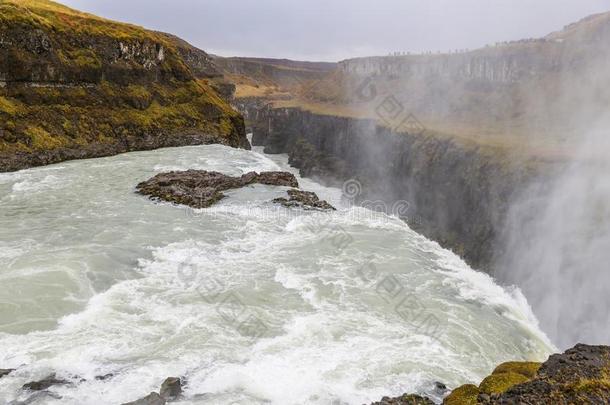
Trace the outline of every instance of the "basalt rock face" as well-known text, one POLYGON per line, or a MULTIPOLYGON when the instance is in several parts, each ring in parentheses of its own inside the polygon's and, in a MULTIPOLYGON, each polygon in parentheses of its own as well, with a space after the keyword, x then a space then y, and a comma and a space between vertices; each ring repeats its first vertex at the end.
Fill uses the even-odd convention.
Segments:
POLYGON ((206 53, 173 36, 99 18, 44 0, 1 0, 0 5, 0 171, 8 171, 70 159, 109 155, 127 151, 173 146, 215 143, 248 148, 243 119, 228 103, 230 88, 223 87, 218 71, 206 53))
POLYGON ((388 208, 405 201, 409 208, 404 217, 414 229, 464 257, 472 266, 488 270, 500 246, 499 239, 510 201, 513 195, 523 189, 528 180, 538 175, 538 170, 518 161, 457 142, 452 139, 423 134, 395 133, 371 120, 319 115, 294 108, 267 108, 259 110, 258 127, 261 132, 255 144, 263 144, 265 153, 288 153, 290 164, 300 169, 301 175, 320 179, 338 187, 348 180, 354 180, 356 193, 347 196, 358 202, 382 201, 388 208))

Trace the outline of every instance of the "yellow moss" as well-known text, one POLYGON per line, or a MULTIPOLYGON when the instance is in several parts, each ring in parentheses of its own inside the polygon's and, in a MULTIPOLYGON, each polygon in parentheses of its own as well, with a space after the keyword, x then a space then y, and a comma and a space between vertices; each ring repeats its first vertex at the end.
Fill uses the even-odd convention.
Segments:
POLYGON ((32 143, 32 147, 39 149, 46 149, 44 150, 52 149, 63 146, 66 143, 62 140, 49 134, 47 131, 42 128, 35 126, 30 126, 25 130, 25 134, 30 137, 32 143))
POLYGON ((109 98, 112 98, 116 97, 115 88, 112 84, 105 80, 102 80, 98 86, 98 90, 105 96, 109 98))
POLYGON ((443 401, 443 405, 476 405, 479 392, 479 388, 476 386, 471 384, 467 384, 457 388, 450 393, 443 401))
POLYGON ((40 99, 47 103, 56 102, 60 98, 62 93, 58 88, 50 87, 36 87, 31 89, 40 99))
POLYGON ((507 362, 500 365, 494 370, 492 374, 497 374, 513 372, 514 373, 520 374, 531 379, 535 377, 542 364, 537 362, 507 362))
POLYGON ((578 393, 593 393, 601 391, 610 391, 610 372, 606 371, 607 372, 603 372, 599 378, 586 379, 582 378, 577 382, 567 385, 564 389, 578 393))
POLYGON ((101 63, 96 54, 92 50, 88 49, 76 49, 78 50, 70 51, 69 53, 72 63, 76 65, 80 68, 101 68, 101 63))
POLYGON ((151 96, 150 92, 143 86, 135 85, 129 85, 127 88, 128 95, 131 97, 140 98, 150 98, 151 96))
POLYGON ((529 378, 521 374, 510 372, 506 373, 492 374, 484 379, 479 386, 479 390, 483 393, 489 394, 496 393, 502 393, 506 391, 512 387, 519 384, 529 381, 529 378))
POLYGON ((62 95, 62 100, 67 100, 68 98, 77 99, 83 99, 87 97, 87 92, 85 88, 81 87, 75 87, 67 89, 66 90, 62 95))
POLYGON ((5 113, 11 115, 15 115, 18 113, 19 109, 18 105, 15 102, 1 96, 0 97, 0 113, 5 113))

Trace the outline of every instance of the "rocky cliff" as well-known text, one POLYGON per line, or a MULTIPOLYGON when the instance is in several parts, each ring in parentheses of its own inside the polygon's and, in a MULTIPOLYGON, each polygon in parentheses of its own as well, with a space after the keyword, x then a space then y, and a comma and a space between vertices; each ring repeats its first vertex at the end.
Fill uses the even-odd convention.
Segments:
MULTIPOLYGON (((610 400, 610 382, 608 378, 610 371, 610 346, 592 346, 580 344, 561 354, 552 354, 545 363, 523 362, 508 362, 500 365, 478 385, 468 384, 456 388, 444 398, 442 405, 499 405, 518 404, 541 405, 555 404, 560 405, 576 404, 580 405, 599 404, 608 404, 610 400)), ((370 405, 434 405, 433 401, 426 397, 412 394, 405 394, 401 397, 393 398, 385 397, 381 401, 370 405)))
POLYGON ((297 108, 274 108, 251 101, 238 104, 253 124, 253 145, 263 145, 265 153, 288 153, 292 165, 300 169, 301 174, 341 187, 344 182, 353 180, 359 189, 355 199, 357 204, 368 204, 377 209, 402 203, 400 215, 416 230, 459 254, 475 267, 491 271, 494 254, 498 253, 499 240, 510 201, 532 178, 540 176, 557 163, 550 161, 520 158, 501 150, 483 147, 433 133, 419 134, 392 131, 372 120, 316 114, 297 108))
POLYGON ((139 27, 110 21, 77 11, 46 0, 0 0, 0 171, 8 171, 70 159, 109 155, 127 151, 162 147, 208 143, 221 143, 237 147, 248 147, 242 118, 219 93, 219 73, 208 55, 171 35, 149 31, 139 27))
POLYGON ((473 51, 455 53, 362 58, 340 62, 336 70, 313 82, 304 83, 296 90, 284 89, 290 99, 249 94, 234 101, 253 130, 253 144, 264 145, 267 153, 288 153, 292 164, 301 169, 302 175, 315 176, 338 185, 349 179, 358 179, 362 187, 361 201, 383 199, 387 206, 403 200, 410 204, 407 219, 414 228, 464 257, 472 265, 489 271, 496 255, 501 255, 504 244, 501 240, 509 205, 532 182, 555 172, 567 162, 585 131, 605 117, 610 99, 610 55, 606 46, 610 37, 610 13, 592 16, 541 39, 531 39, 496 45, 473 51))
POLYGON ((403 108, 431 126, 448 133, 475 138, 510 138, 513 143, 559 144, 581 137, 582 129, 606 114, 610 97, 610 54, 606 45, 610 39, 610 12, 589 17, 545 37, 491 45, 481 49, 447 53, 358 58, 340 62, 336 71, 317 84, 307 83, 309 101, 330 102, 341 105, 351 105, 361 112, 374 112, 379 106, 377 100, 390 97, 400 103, 403 108), (373 93, 379 97, 369 97, 373 93))

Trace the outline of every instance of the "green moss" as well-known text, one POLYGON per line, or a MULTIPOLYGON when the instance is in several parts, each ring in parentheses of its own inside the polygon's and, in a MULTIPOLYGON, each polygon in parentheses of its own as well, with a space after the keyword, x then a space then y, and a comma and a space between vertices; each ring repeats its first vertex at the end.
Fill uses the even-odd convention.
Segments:
POLYGON ((30 126, 23 132, 30 138, 32 147, 36 149, 46 149, 44 150, 52 149, 63 146, 65 143, 59 138, 51 136, 46 130, 40 127, 34 126, 30 126))
POLYGON ((520 374, 531 379, 535 377, 542 364, 537 362, 507 362, 500 365, 494 370, 492 374, 497 374, 513 372, 514 373, 520 374))
POLYGON ((489 394, 498 393, 502 393, 506 391, 512 387, 519 384, 529 381, 529 378, 521 374, 510 372, 506 373, 492 374, 484 379, 479 386, 479 390, 483 393, 489 394))
POLYGON ((476 405, 478 396, 480 392, 478 387, 474 385, 470 384, 466 384, 459 387, 453 390, 443 401, 443 405, 476 405))

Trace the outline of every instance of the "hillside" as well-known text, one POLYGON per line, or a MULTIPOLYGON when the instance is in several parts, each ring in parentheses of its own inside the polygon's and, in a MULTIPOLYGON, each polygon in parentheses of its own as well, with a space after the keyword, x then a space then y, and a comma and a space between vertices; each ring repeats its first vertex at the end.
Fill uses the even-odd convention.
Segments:
POLYGON ((242 117, 223 98, 220 74, 206 53, 171 35, 146 30, 137 26, 110 21, 45 0, 0 0, 0 171, 12 170, 74 158, 109 155, 125 151, 171 146, 217 142, 233 146, 247 147, 242 117))
POLYGON ((302 93, 307 87, 309 83, 315 83, 322 80, 337 69, 336 63, 294 61, 285 59, 251 58, 234 57, 230 58, 216 57, 214 61, 229 81, 236 85, 236 98, 242 98, 257 97, 269 99, 290 99, 302 93))

